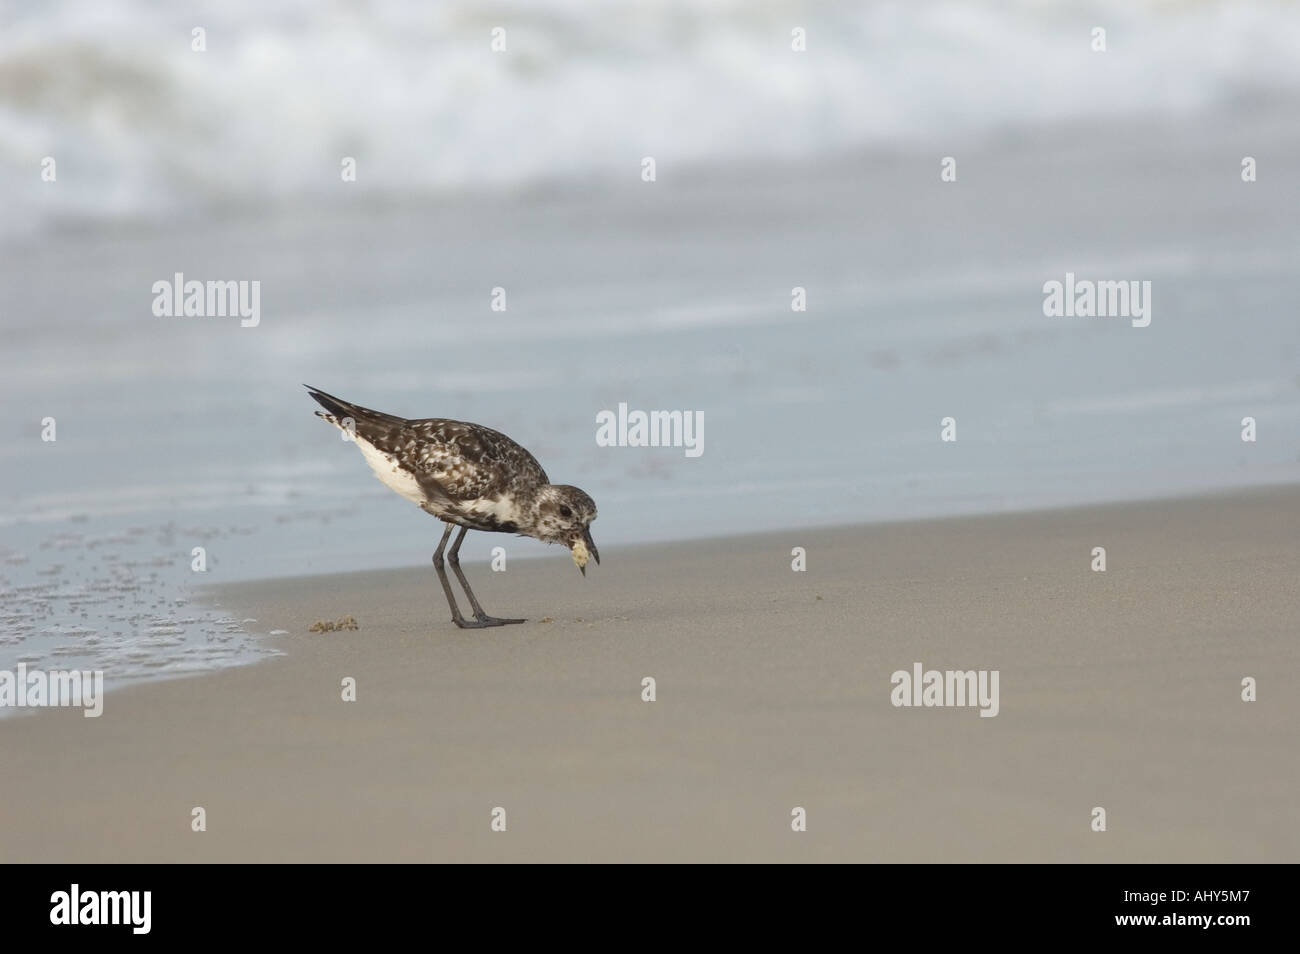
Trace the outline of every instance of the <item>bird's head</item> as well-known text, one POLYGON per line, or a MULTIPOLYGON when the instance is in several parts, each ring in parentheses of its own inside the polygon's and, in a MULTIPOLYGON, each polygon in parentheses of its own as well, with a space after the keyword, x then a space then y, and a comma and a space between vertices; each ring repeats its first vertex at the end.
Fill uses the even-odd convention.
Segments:
POLYGON ((545 542, 562 543, 571 549, 574 561, 585 577, 585 567, 590 557, 600 564, 599 552, 591 536, 590 525, 597 517, 597 508, 592 498, 579 488, 567 485, 547 485, 539 494, 537 505, 537 536, 545 542))

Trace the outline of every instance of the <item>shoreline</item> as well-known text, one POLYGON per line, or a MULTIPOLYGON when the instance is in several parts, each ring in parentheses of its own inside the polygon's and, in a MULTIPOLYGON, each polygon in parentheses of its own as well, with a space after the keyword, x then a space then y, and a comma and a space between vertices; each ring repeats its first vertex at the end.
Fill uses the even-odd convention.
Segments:
POLYGON ((10 768, 0 783, 5 820, 0 856, 10 861, 530 860, 1229 861, 1291 860, 1300 844, 1289 802, 1300 778, 1294 758, 1300 700, 1294 689, 1300 622, 1300 485, 1219 495, 822 529, 611 549, 585 581, 566 560, 521 559, 503 574, 469 562, 465 568, 488 613, 529 616, 530 623, 483 632, 454 629, 430 567, 211 586, 219 606, 291 634, 264 641, 287 654, 210 674, 123 686, 109 693, 101 719, 62 709, 0 722, 10 768), (999 713, 891 706, 891 672, 924 668, 1001 671, 999 713), (308 635, 312 621, 355 616, 359 630, 308 635), (1258 679, 1259 702, 1240 701, 1242 677, 1258 679), (1109 831, 1089 831, 1093 807, 1107 807, 1109 831), (807 808, 808 831, 790 832, 791 809, 807 808), (1107 572, 1091 571, 1092 547, 1107 547, 1107 572), (204 806, 209 830, 190 832, 190 811, 204 806), (794 546, 807 548, 807 572, 790 572, 794 546), (494 807, 507 809, 507 832, 489 830, 494 807), (345 677, 356 679, 356 703, 339 698, 345 677), (656 702, 641 701, 644 677, 656 679, 656 702))
MULTIPOLYGON (((673 541, 645 540, 605 547, 607 552, 618 555, 660 548, 688 547, 712 544, 744 546, 747 541, 799 533, 864 532, 887 526, 924 525, 947 521, 993 519, 1161 503, 1191 502, 1278 491, 1300 486, 1296 482, 1275 481, 1195 491, 1184 494, 1082 502, 1064 505, 1033 505, 1023 508, 967 513, 948 512, 866 521, 847 525, 831 523, 751 533, 690 537, 673 541)), ((310 581, 412 572, 417 569, 409 563, 336 573, 300 574, 245 578, 200 585, 189 592, 186 602, 228 615, 215 617, 218 622, 239 620, 243 623, 259 623, 239 611, 239 594, 247 587, 280 583, 298 584, 310 581), (234 594, 234 602, 224 606, 220 601, 224 594, 234 594)), ((105 682, 104 692, 115 695, 123 690, 159 682, 204 677, 276 658, 294 646, 293 633, 279 632, 272 627, 270 631, 243 631, 254 648, 251 654, 219 666, 132 675, 115 682, 105 682)), ((537 562, 564 556, 560 563, 567 565, 567 551, 542 547, 509 556, 511 564, 537 562)), ((0 708, 0 720, 34 715, 39 709, 0 708)), ((479 533, 467 539, 467 555, 492 538, 507 536, 479 533)), ((468 571, 488 572, 487 563, 472 556, 462 562, 468 571)), ((24 660, 28 670, 57 667, 24 660)), ((94 671, 94 667, 75 665, 70 668, 94 671)), ((0 671, 7 668, 0 662, 0 671)))

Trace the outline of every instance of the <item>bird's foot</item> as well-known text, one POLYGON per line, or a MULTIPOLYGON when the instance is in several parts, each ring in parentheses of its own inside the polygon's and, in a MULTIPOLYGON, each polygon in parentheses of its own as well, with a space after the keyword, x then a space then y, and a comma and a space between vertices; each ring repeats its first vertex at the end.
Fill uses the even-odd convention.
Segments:
POLYGON ((453 618, 453 622, 461 629, 473 629, 492 628, 510 624, 525 623, 526 619, 507 619, 492 617, 485 614, 472 620, 461 618, 453 618))
POLYGON ((508 618, 499 618, 490 616, 486 614, 476 616, 476 619, 489 625, 496 626, 514 624, 520 624, 526 622, 526 619, 508 618))

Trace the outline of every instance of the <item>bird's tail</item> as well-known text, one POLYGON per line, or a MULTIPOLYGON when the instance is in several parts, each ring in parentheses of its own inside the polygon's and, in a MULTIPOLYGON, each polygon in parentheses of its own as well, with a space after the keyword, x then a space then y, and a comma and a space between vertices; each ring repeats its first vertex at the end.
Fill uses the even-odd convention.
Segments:
POLYGON ((403 424, 403 419, 348 402, 305 384, 310 394, 328 413, 316 412, 318 416, 340 427, 345 419, 352 419, 355 425, 368 424, 388 427, 403 424))

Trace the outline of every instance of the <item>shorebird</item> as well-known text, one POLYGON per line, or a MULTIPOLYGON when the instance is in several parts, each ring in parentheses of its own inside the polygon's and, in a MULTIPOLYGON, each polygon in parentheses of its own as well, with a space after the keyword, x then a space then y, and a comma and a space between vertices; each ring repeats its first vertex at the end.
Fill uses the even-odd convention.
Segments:
POLYGON ((595 502, 578 487, 551 484, 545 471, 528 451, 502 433, 478 424, 436 418, 406 419, 364 408, 305 385, 314 399, 325 409, 315 414, 349 434, 381 483, 447 524, 432 560, 457 627, 477 629, 526 621, 488 616, 479 604, 459 564, 459 549, 468 530, 511 533, 569 546, 574 562, 585 577, 588 558, 601 562, 588 525, 598 516, 595 502), (460 531, 445 557, 469 599, 474 619, 466 619, 460 612, 444 568, 444 551, 452 531, 458 527, 460 531))

